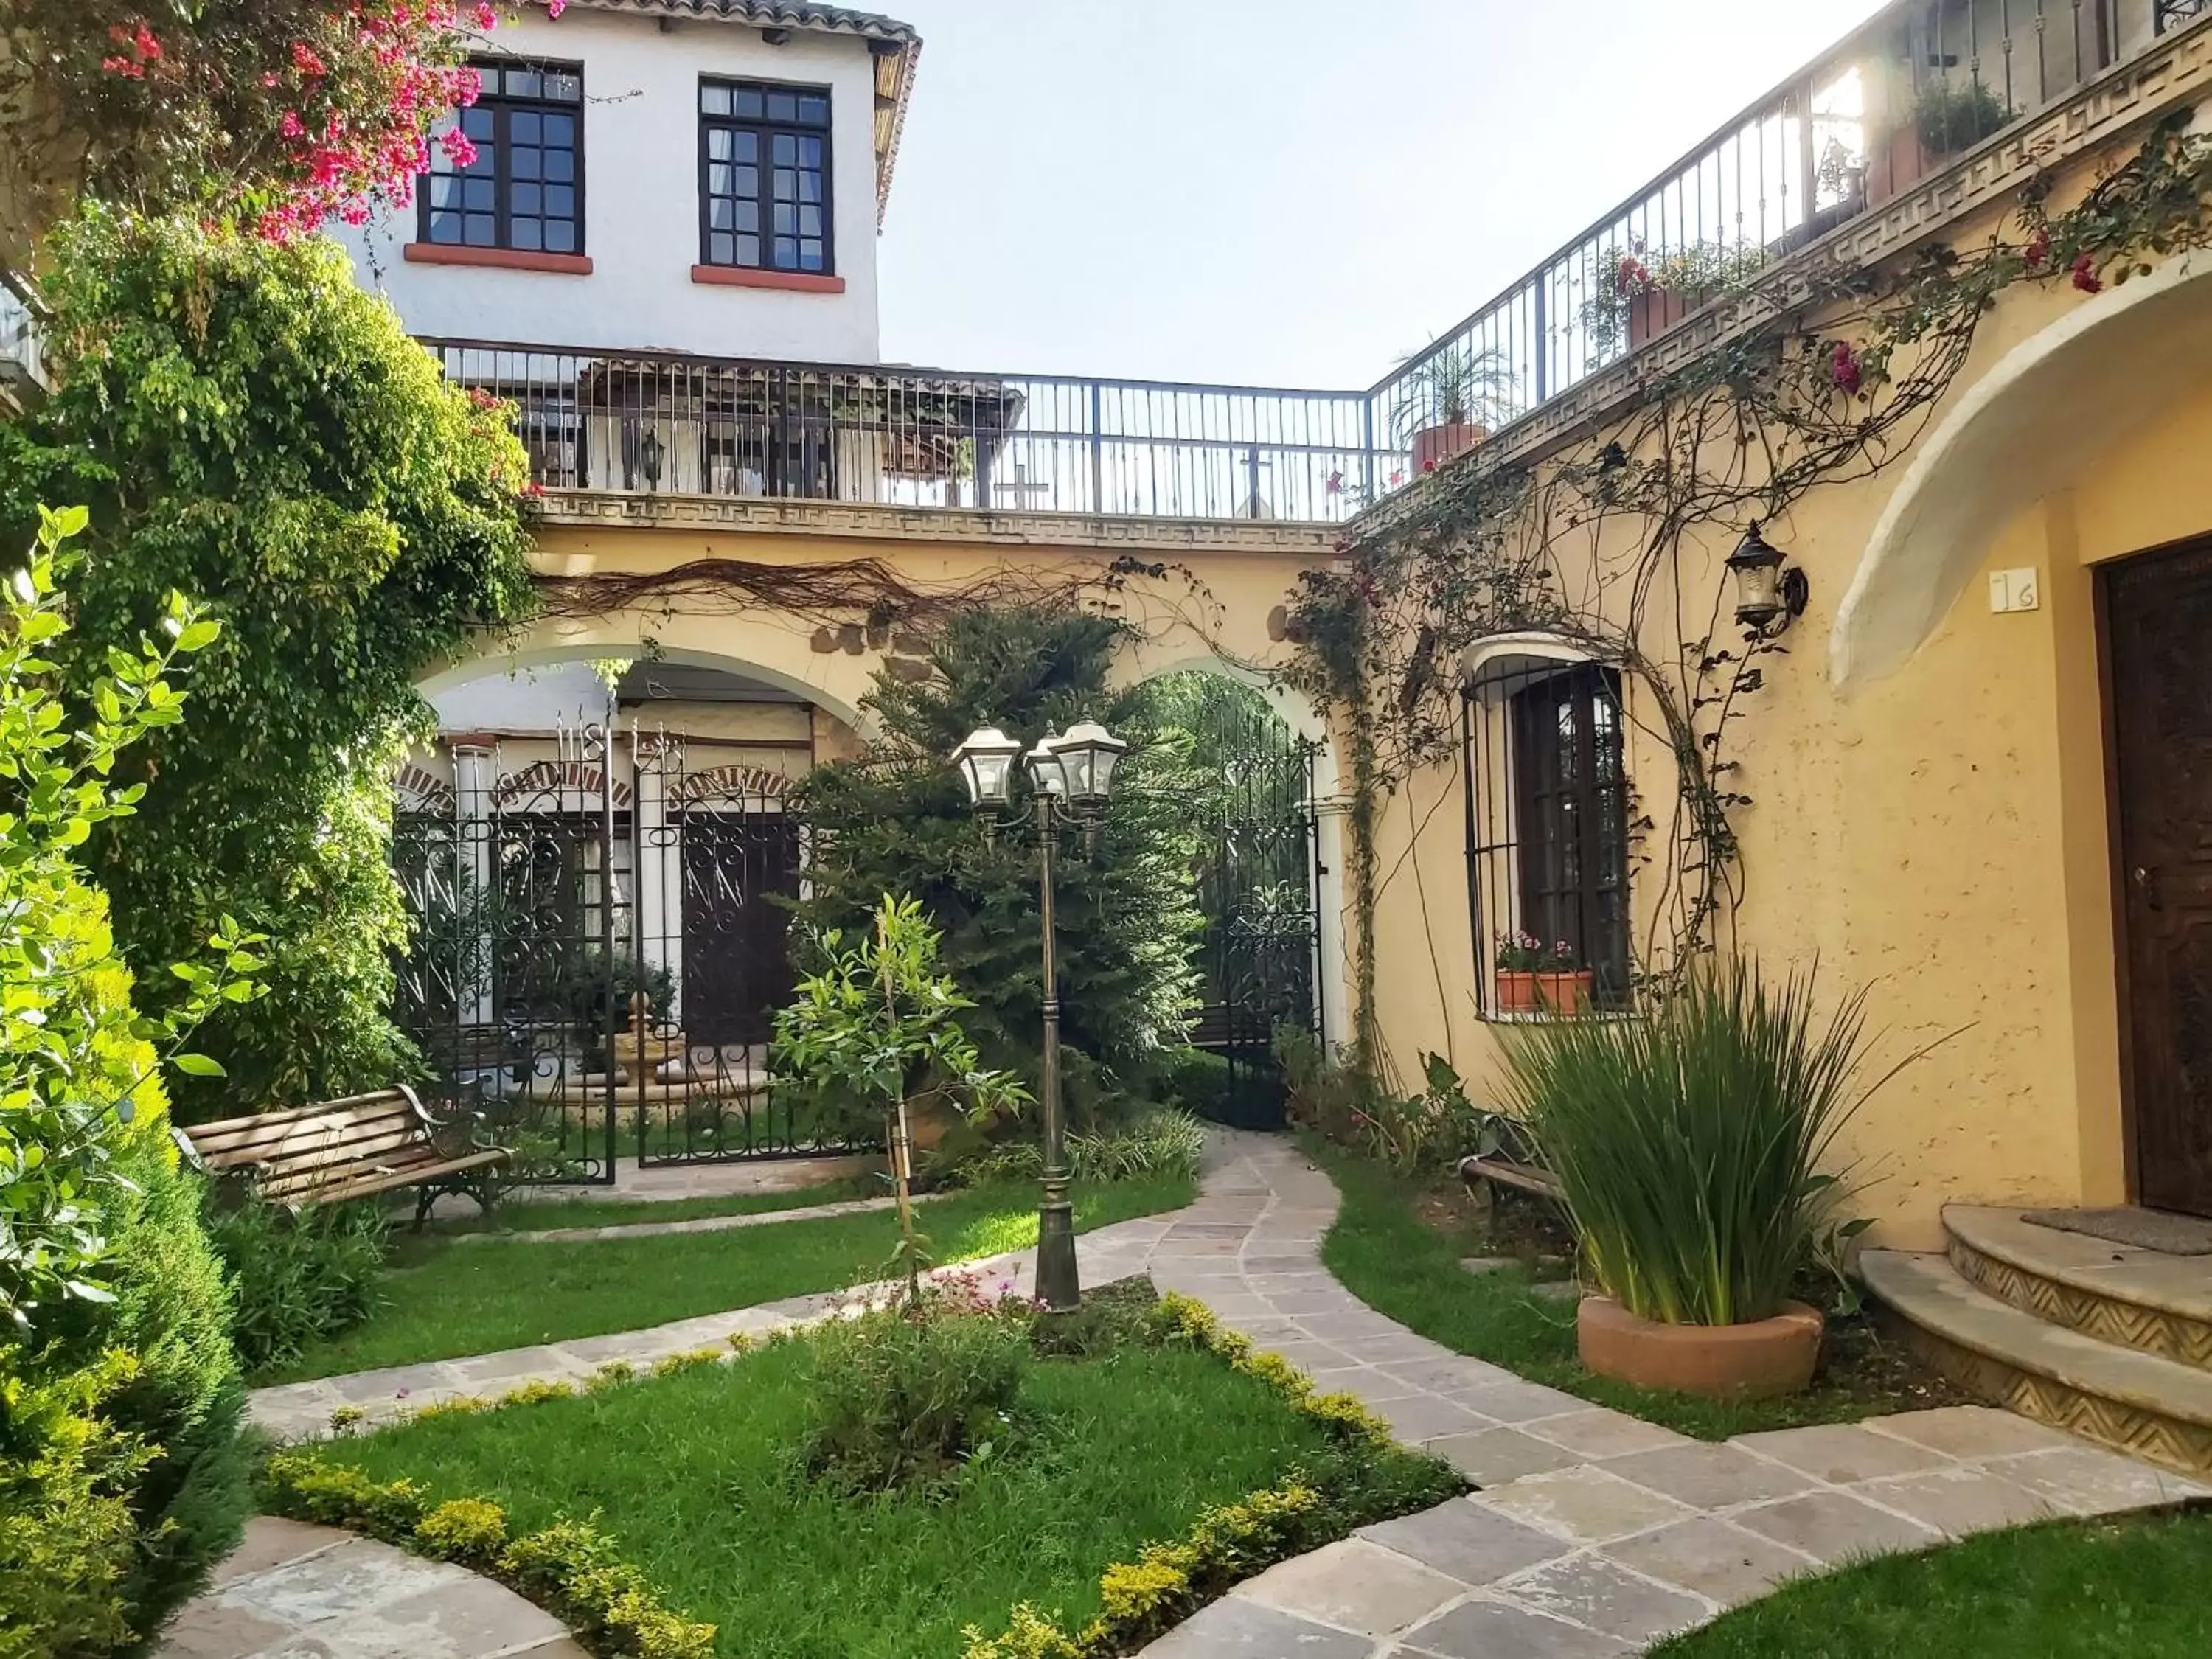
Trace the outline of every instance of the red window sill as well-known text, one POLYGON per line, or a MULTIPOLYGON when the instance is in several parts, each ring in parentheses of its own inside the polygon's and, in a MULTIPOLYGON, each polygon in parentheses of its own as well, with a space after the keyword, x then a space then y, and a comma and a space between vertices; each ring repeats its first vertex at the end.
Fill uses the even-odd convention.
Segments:
POLYGON ((589 256, 528 251, 411 242, 403 247, 403 258, 410 263, 483 267, 574 275, 591 275, 594 264, 589 256))
POLYGON ((696 264, 691 269, 691 280, 696 283, 812 293, 841 294, 847 290, 844 278, 832 275, 790 272, 696 264))

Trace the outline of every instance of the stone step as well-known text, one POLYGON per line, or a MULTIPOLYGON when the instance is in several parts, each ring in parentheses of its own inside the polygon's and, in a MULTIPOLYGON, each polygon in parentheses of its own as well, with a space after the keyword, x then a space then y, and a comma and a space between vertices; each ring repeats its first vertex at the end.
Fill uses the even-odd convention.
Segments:
POLYGON ((2170 1255, 2027 1223, 2020 1211, 1954 1205, 1944 1208, 1948 1259, 1961 1275, 1982 1291, 2049 1322, 2068 1327, 2103 1341, 2152 1353, 2212 1372, 2212 1258, 2170 1255))
POLYGON ((2212 1373, 2136 1348, 2108 1343, 2069 1327, 2051 1323, 1976 1287, 1942 1255, 1869 1250, 1861 1256, 1860 1271, 1873 1297, 1895 1316, 1910 1344, 1955 1382, 1984 1399, 2089 1439, 2191 1474, 2212 1474, 2212 1373))

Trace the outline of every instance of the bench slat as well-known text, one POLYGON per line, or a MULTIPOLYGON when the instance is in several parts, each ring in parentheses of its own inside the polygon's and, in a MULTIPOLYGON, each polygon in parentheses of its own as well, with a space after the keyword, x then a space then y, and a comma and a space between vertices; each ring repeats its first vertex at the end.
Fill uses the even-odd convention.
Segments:
POLYGON ((345 1126, 295 1135, 290 1140, 270 1142, 206 1157, 207 1163, 217 1169, 299 1165, 311 1168, 371 1158, 380 1152, 428 1139, 421 1126, 345 1126))
POLYGON ((505 1161, 508 1153, 498 1148, 479 1149, 451 1158, 437 1144, 438 1126, 422 1108, 412 1091, 404 1085, 275 1112, 197 1126, 177 1133, 204 1164, 217 1171, 250 1171, 262 1200, 296 1209, 310 1204, 342 1202, 478 1170, 505 1161))
POLYGON ((369 1115, 383 1110, 410 1116, 415 1115, 416 1105, 408 1091, 392 1089, 366 1094, 192 1126, 190 1132, 197 1141, 204 1137, 218 1141, 240 1133, 249 1135, 282 1128, 291 1124, 326 1115, 346 1113, 369 1115))
POLYGON ((1463 1182, 1486 1181, 1557 1200, 1563 1199, 1564 1194, 1556 1177, 1548 1171, 1503 1160, 1471 1157, 1463 1159, 1459 1167, 1463 1182))
POLYGON ((365 1175, 344 1187, 318 1194, 314 1201, 326 1203, 345 1202, 398 1188, 418 1184, 447 1175, 465 1173, 503 1161, 507 1154, 499 1151, 489 1151, 462 1158, 392 1172, 374 1172, 365 1175))

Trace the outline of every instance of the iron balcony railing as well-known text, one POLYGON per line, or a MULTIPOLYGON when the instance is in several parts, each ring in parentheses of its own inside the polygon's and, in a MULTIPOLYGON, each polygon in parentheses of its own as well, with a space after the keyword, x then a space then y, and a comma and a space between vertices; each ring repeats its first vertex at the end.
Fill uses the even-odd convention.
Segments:
POLYGON ((1711 301, 1839 225, 1870 211, 2172 31, 2212 11, 2212 0, 1911 0, 1889 7, 1807 70, 1720 127, 1710 138, 1372 388, 1374 428, 1383 447, 1405 451, 1412 467, 1455 452, 1528 414, 1705 308, 1711 301))
POLYGON ((514 403, 536 481, 544 487, 710 496, 798 499, 927 509, 996 510, 1201 520, 1257 519, 1325 523, 1349 519, 1380 482, 1367 395, 1044 376, 961 374, 907 368, 783 364, 672 354, 430 339, 451 380, 514 403))

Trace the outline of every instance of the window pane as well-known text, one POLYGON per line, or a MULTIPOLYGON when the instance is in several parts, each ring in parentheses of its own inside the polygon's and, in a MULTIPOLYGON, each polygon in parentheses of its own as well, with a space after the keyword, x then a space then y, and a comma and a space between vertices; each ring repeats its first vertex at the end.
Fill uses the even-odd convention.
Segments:
POLYGON ((572 150, 556 149, 543 152, 543 176, 548 179, 561 182, 573 181, 574 172, 574 154, 572 150))
POLYGON ((799 269, 809 271, 819 271, 824 269, 823 245, 818 241, 806 241, 802 243, 799 261, 799 269))
POLYGON ((741 198, 757 199, 760 194, 759 170, 754 166, 738 166, 735 170, 734 194, 741 198))
POLYGON ((798 265, 798 249, 795 239, 777 236, 774 241, 774 265, 780 269, 793 269, 798 265))
POLYGON ((793 169, 779 168, 775 174, 775 196, 777 200, 789 202, 797 197, 796 173, 793 169))
POLYGON ((465 216, 465 241, 471 246, 491 246, 495 245, 495 228, 494 218, 489 214, 471 213, 465 216))
POLYGON ((506 73, 505 92, 509 97, 535 97, 540 94, 541 74, 534 68, 510 67, 506 73))
POLYGON ((708 223, 710 229, 726 231, 733 228, 734 217, 734 204, 726 198, 717 198, 710 200, 708 206, 708 223))
POLYGON ((772 121, 789 122, 797 119, 797 97, 790 92, 769 91, 766 97, 766 115, 772 121))
POLYGON ((547 73, 544 83, 544 95, 550 100, 574 103, 581 101, 581 78, 579 75, 566 73, 547 73))
POLYGON ((709 263, 728 264, 735 262, 733 237, 724 234, 714 234, 709 236, 709 263))
POLYGON ((796 163, 798 138, 789 134, 775 134, 772 142, 772 159, 777 167, 790 167, 796 163))
POLYGON ((544 142, 550 146, 573 147, 575 136, 575 121, 573 116, 559 112, 548 112, 544 115, 542 127, 544 142))
POLYGON ((514 150, 511 163, 511 176, 517 179, 535 179, 540 177, 542 152, 535 147, 524 147, 514 150))
POLYGON ((573 219, 555 218, 544 221, 544 246, 550 251, 571 253, 575 248, 575 227, 573 219))
POLYGON ((430 217, 430 240, 435 243, 459 243, 462 237, 462 222, 460 214, 452 211, 434 211, 430 217))
POLYGON ((711 82, 702 83, 701 89, 701 111, 709 114, 727 114, 731 108, 731 89, 726 85, 711 82))
POLYGON ((460 180, 450 175, 432 176, 428 183, 428 200, 434 210, 458 206, 460 190, 460 180))
POLYGON ((736 262, 747 266, 758 266, 761 263, 761 245, 758 236, 741 235, 735 238, 736 262))
POLYGON ((829 125, 829 110, 827 99, 820 96, 806 96, 800 99, 799 103, 798 119, 803 124, 821 126, 829 125))
POLYGON ((725 195, 731 193, 732 168, 726 164, 711 163, 708 169, 708 190, 710 194, 725 195))
POLYGON ((732 99, 732 112, 742 118, 760 119, 763 112, 763 95, 757 88, 742 88, 735 90, 732 99))
POLYGON ((537 144, 541 139, 542 118, 537 112, 516 109, 510 117, 510 138, 519 144, 537 144))
POLYGON ((805 166, 819 169, 824 155, 823 141, 817 137, 807 137, 798 139, 799 159, 805 166))
POLYGON ((727 161, 731 157, 734 135, 726 128, 714 127, 709 129, 708 134, 708 154, 711 161, 727 161))
POLYGON ((463 131, 473 140, 488 141, 493 137, 495 112, 479 104, 460 111, 459 124, 463 131))
POLYGON ((760 211, 758 203, 751 200, 741 200, 734 204, 734 228, 749 233, 757 233, 760 222, 760 211))
POLYGON ((822 179, 819 172, 811 171, 801 172, 799 180, 798 198, 801 202, 817 203, 821 200, 822 179))
MULTIPOLYGON (((797 226, 802 235, 818 239, 823 234, 823 222, 820 209, 811 206, 803 206, 797 210, 797 226)), ((779 214, 785 210, 779 208, 779 214)))
POLYGON ((541 247, 540 223, 535 217, 517 217, 510 222, 511 246, 516 249, 526 251, 538 251, 541 247))
POLYGON ((514 214, 535 216, 543 210, 541 186, 534 183, 518 181, 513 186, 511 193, 511 210, 514 214))
POLYGON ((574 186, 567 185, 547 185, 544 191, 544 210, 550 214, 563 216, 572 216, 575 210, 574 186))
POLYGON ((760 141, 757 133, 743 131, 734 133, 734 159, 743 162, 757 162, 760 141))
POLYGON ((470 210, 489 211, 495 206, 495 181, 489 178, 478 178, 472 174, 460 180, 464 191, 463 205, 470 210))
POLYGON ((795 229, 795 210, 790 204, 779 203, 774 207, 773 222, 775 229, 780 236, 791 234, 795 229))

